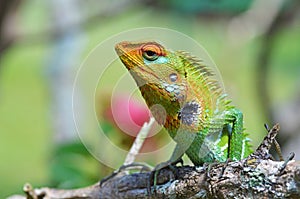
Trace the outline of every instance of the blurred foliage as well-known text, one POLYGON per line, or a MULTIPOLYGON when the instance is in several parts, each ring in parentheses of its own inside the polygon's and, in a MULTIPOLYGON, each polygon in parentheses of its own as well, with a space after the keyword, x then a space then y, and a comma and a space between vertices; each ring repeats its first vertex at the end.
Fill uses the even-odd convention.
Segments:
MULTIPOLYGON (((36 186, 49 185, 51 180, 55 184, 66 182, 61 187, 84 186, 100 178, 102 169, 108 171, 96 162, 80 144, 76 143, 52 150, 51 127, 49 115, 49 97, 47 83, 44 76, 46 58, 52 38, 44 39, 46 33, 34 35, 41 30, 51 26, 51 21, 48 16, 47 7, 43 1, 33 0, 23 1, 20 10, 20 25, 25 36, 6 51, 1 61, 0 82, 0 158, 0 198, 13 193, 20 193, 24 183, 29 182, 36 186), (49 176, 50 169, 54 169, 57 176, 49 176), (60 161, 65 164, 53 166, 54 161, 60 161)), ((255 148, 265 133, 263 126, 265 119, 258 107, 259 101, 256 90, 255 66, 258 52, 261 44, 261 38, 257 37, 244 43, 236 43, 228 37, 229 18, 215 19, 201 18, 193 13, 211 11, 225 13, 235 13, 244 11, 249 7, 252 1, 226 0, 202 1, 190 0, 186 1, 168 0, 163 3, 169 10, 162 12, 143 4, 133 2, 125 11, 121 9, 109 16, 103 15, 84 27, 89 41, 85 55, 100 42, 112 35, 131 28, 150 26, 156 26, 174 29, 189 35, 205 47, 216 63, 223 77, 226 89, 234 103, 243 111, 245 118, 245 125, 253 141, 255 148), (183 15, 179 12, 174 13, 172 8, 191 15, 183 15)), ((290 98, 298 91, 300 69, 299 51, 300 29, 299 22, 279 31, 273 51, 269 86, 274 105, 290 98)), ((106 83, 109 90, 113 76, 120 72, 116 70, 112 77, 107 77, 106 83)), ((108 131, 112 131, 113 125, 109 122, 105 125, 108 131)), ((95 6, 91 1, 87 1, 95 11, 95 6)), ((112 151, 111 158, 118 157, 112 151)), ((119 70, 127 71, 123 68, 119 70)), ((89 10, 87 6, 85 11, 89 10)))
POLYGON ((50 172, 53 174, 50 177, 50 182, 48 186, 52 187, 69 188, 77 188, 87 186, 93 184, 99 180, 99 172, 97 172, 101 167, 98 163, 89 153, 85 146, 80 142, 79 143, 73 142, 75 143, 65 144, 56 147, 52 153, 51 151, 52 157, 49 164, 50 168, 50 172))
POLYGON ((200 0, 202 1, 196 0, 188 0, 184 1, 184 3, 180 0, 167 0, 160 3, 165 4, 166 7, 171 7, 179 11, 181 11, 189 14, 194 13, 203 13, 224 14, 231 14, 235 13, 236 14, 245 11, 249 8, 253 1, 254 0, 200 0))

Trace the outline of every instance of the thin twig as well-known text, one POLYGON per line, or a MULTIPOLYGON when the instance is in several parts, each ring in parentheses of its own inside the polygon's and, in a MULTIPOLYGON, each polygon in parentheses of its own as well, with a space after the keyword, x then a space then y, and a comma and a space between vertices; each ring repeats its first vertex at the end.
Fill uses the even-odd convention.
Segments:
POLYGON ((153 126, 155 119, 152 117, 151 117, 148 123, 144 123, 143 127, 142 127, 137 136, 135 140, 130 149, 129 153, 128 153, 124 162, 124 165, 129 165, 133 163, 141 148, 150 131, 152 126, 153 126))

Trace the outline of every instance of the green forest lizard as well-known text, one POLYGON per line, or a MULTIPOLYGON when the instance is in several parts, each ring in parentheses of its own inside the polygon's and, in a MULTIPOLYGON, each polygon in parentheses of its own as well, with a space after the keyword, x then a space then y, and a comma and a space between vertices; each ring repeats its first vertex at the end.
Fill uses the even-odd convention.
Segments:
POLYGON ((246 135, 243 130, 243 117, 242 112, 232 106, 220 86, 212 70, 199 59, 187 52, 170 50, 158 43, 153 41, 146 42, 124 42, 118 43, 115 47, 116 52, 123 63, 129 71, 139 87, 141 93, 157 122, 165 127, 165 128, 176 143, 176 147, 168 163, 172 164, 182 157, 184 153, 189 157, 193 164, 197 166, 205 163, 224 162, 229 159, 234 161, 239 160, 247 156, 252 152, 246 135))

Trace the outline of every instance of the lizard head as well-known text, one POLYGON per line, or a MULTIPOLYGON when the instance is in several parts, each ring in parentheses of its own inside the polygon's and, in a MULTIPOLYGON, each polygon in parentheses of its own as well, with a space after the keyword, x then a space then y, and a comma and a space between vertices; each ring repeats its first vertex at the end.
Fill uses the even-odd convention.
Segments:
MULTIPOLYGON (((150 41, 152 42, 123 42, 119 43, 114 47, 121 60, 135 80, 149 108, 150 108, 158 104, 164 108, 166 117, 172 117, 176 118, 181 105, 186 98, 188 84, 186 82, 184 73, 184 67, 180 67, 182 62, 175 52, 165 49, 160 43, 150 41)), ((164 121, 159 122, 159 121, 164 119, 157 118, 163 115, 159 110, 151 110, 158 123, 164 123, 164 121)))
POLYGON ((184 100, 185 96, 186 85, 184 81, 184 68, 179 66, 181 62, 177 58, 176 53, 166 50, 163 46, 156 42, 140 42, 136 43, 132 42, 120 42, 115 47, 116 51, 120 58, 123 63, 132 75, 135 80, 140 88, 144 87, 148 87, 148 89, 153 89, 159 92, 160 97, 166 98, 170 101, 174 101, 178 100, 180 101, 184 100))

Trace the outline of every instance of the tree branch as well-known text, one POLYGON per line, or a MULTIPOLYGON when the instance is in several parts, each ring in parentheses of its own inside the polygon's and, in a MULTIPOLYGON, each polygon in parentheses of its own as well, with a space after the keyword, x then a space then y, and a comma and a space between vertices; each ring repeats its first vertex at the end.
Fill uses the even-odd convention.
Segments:
MULTIPOLYGON (((300 162, 292 160, 293 154, 285 161, 277 161, 271 160, 269 150, 279 130, 279 126, 277 123, 269 132, 258 149, 247 158, 236 162, 219 163, 211 164, 210 166, 196 167, 187 166, 177 167, 178 174, 176 179, 172 178, 173 174, 171 170, 167 169, 162 169, 158 176, 157 188, 148 196, 147 189, 150 173, 136 173, 128 175, 117 175, 103 183, 101 187, 98 183, 89 187, 72 190, 61 190, 48 188, 34 189, 29 185, 25 185, 24 190, 28 198, 45 198, 49 199, 64 198, 72 199, 105 198, 147 198, 185 198, 300 198, 300 162)), ((14 196, 9 199, 27 198, 23 196, 14 196)))

